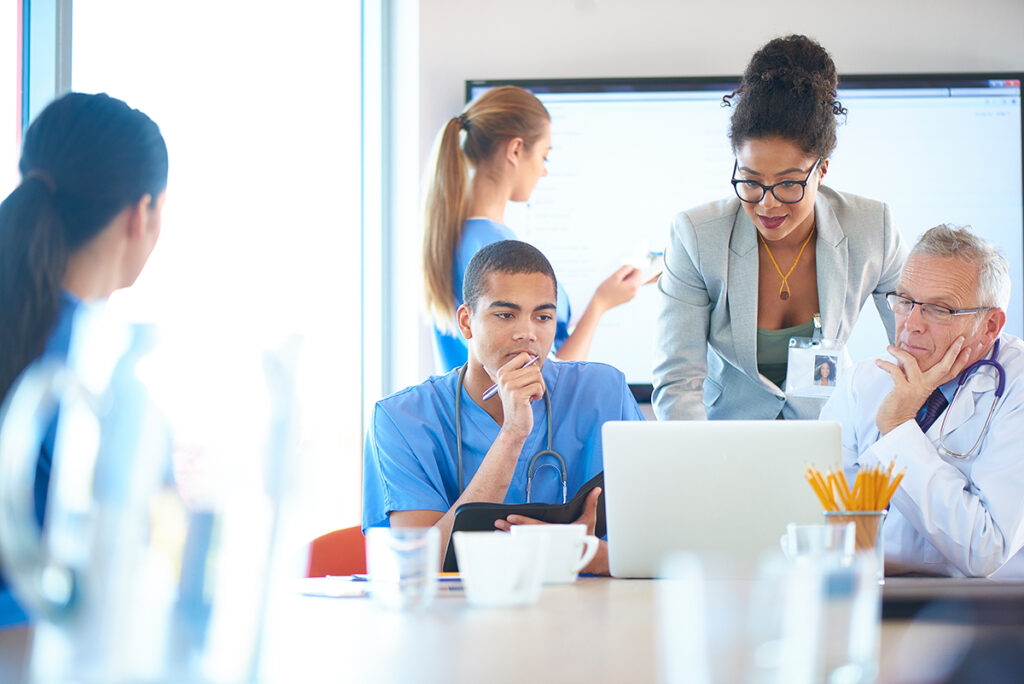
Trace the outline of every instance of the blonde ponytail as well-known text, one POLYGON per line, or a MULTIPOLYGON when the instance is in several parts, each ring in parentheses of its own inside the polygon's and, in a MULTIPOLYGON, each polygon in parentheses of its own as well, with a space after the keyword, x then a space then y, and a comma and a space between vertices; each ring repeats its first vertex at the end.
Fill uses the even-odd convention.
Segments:
POLYGON ((423 263, 428 308, 435 321, 447 328, 451 327, 456 307, 452 275, 454 255, 466 216, 467 208, 466 196, 467 192, 468 165, 459 145, 460 117, 450 119, 444 128, 438 149, 434 175, 426 199, 423 263))
POLYGON ((463 225, 467 217, 470 167, 476 168, 479 163, 492 157, 503 142, 519 137, 529 149, 543 134, 551 116, 543 105, 532 93, 513 86, 504 86, 489 90, 468 105, 463 113, 447 122, 442 132, 434 166, 434 173, 426 197, 423 249, 423 265, 428 310, 440 328, 450 330, 453 326, 457 299, 453 289, 453 264, 463 225), (465 131, 464 140, 460 146, 460 131, 465 131))

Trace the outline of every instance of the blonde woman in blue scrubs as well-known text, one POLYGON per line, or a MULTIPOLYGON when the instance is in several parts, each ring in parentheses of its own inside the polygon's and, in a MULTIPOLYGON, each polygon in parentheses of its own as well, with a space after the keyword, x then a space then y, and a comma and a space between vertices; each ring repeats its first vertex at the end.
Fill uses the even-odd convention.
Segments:
MULTIPOLYGON (((512 85, 490 89, 468 105, 463 113, 449 120, 442 131, 432 182, 427 197, 423 260, 428 307, 434 319, 433 335, 437 369, 439 374, 466 364, 468 345, 455 326, 455 312, 462 303, 463 276, 471 257, 485 245, 517 237, 503 222, 508 201, 528 201, 540 177, 546 175, 546 157, 551 148, 550 114, 533 94, 512 85)), ((561 360, 585 360, 600 318, 606 311, 633 299, 642 283, 642 272, 633 266, 622 266, 600 284, 570 333, 571 310, 564 288, 557 286, 557 329, 554 343, 555 357, 561 360)))

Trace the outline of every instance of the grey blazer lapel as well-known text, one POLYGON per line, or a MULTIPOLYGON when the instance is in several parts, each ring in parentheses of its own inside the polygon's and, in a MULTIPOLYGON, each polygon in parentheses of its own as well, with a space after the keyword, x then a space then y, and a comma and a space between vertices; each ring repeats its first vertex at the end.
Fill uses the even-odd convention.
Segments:
POLYGON ((830 204, 822 194, 818 193, 815 203, 815 213, 816 227, 818 233, 816 241, 816 267, 819 307, 822 321, 823 335, 828 338, 838 338, 843 315, 849 277, 849 242, 830 204))
POLYGON ((730 238, 728 273, 729 290, 727 296, 731 329, 735 350, 735 356, 741 367, 750 377, 757 378, 759 374, 756 361, 756 338, 758 295, 758 258, 756 228, 742 208, 737 212, 730 238))

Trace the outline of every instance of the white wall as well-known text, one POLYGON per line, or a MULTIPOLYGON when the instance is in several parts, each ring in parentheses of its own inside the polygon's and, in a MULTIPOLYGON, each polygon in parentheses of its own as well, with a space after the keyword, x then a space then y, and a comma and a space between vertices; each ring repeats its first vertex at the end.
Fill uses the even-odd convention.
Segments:
MULTIPOLYGON (((419 168, 424 169, 436 132, 445 120, 459 112, 463 105, 465 79, 650 76, 736 75, 741 72, 752 53, 772 36, 805 32, 830 50, 841 73, 932 72, 986 70, 1024 71, 1024 0, 807 0, 421 0, 419 58, 419 168)), ((399 290, 410 295, 401 317, 407 327, 401 334, 410 358, 420 359, 418 371, 407 362, 394 377, 399 385, 417 382, 432 370, 429 338, 422 318, 414 325, 416 301, 421 300, 419 278, 420 227, 411 223, 401 226, 406 237, 395 241, 395 262, 406 276, 399 290)))

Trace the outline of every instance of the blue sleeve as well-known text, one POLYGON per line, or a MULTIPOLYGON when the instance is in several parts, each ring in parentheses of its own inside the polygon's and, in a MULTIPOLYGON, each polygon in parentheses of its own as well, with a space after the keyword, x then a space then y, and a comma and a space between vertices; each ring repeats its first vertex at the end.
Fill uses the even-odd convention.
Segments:
MULTIPOLYGON (((407 436, 414 438, 427 427, 423 425, 399 427, 388 413, 378 403, 374 411, 364 450, 363 487, 363 515, 362 526, 364 533, 369 527, 389 526, 389 514, 394 511, 417 510, 434 510, 445 513, 450 507, 441 482, 432 482, 416 455, 416 451, 408 441, 407 436)), ((424 445, 423 453, 433 453, 432 445, 424 445)))
POLYGON ((581 362, 589 371, 599 375, 599 381, 588 383, 582 394, 577 395, 578 412, 573 415, 579 423, 586 426, 587 435, 582 438, 586 446, 583 450, 584 454, 593 459, 594 467, 588 469, 587 479, 603 469, 603 424, 609 421, 642 421, 644 418, 629 388, 621 371, 605 364, 581 362))
POLYGON ((621 420, 638 421, 642 421, 646 420, 623 376, 622 388, 623 392, 622 399, 622 413, 621 420))
POLYGON ((555 353, 570 336, 569 325, 571 318, 571 308, 568 296, 561 284, 558 284, 557 289, 556 316, 556 331, 553 346, 555 353))
POLYGON ((0 629, 23 625, 28 622, 28 616, 16 601, 12 593, 7 587, 2 577, 0 577, 0 629))

